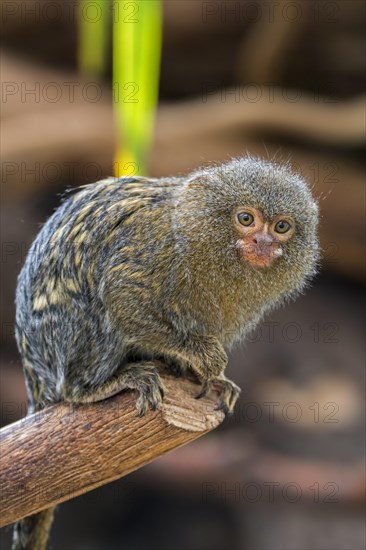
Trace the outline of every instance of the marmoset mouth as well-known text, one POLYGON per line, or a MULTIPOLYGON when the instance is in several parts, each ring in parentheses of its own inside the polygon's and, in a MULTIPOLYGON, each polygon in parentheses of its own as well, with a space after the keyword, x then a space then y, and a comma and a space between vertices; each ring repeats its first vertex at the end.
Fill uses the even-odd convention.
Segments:
POLYGON ((250 264, 257 268, 265 268, 270 267, 274 259, 273 257, 265 256, 260 256, 256 256, 246 257, 245 260, 250 264))
POLYGON ((251 243, 247 245, 240 244, 242 245, 239 248, 241 257, 243 260, 257 268, 264 268, 269 267, 276 258, 282 256, 283 251, 281 247, 274 247, 272 244, 270 245, 264 243, 256 244, 251 243))

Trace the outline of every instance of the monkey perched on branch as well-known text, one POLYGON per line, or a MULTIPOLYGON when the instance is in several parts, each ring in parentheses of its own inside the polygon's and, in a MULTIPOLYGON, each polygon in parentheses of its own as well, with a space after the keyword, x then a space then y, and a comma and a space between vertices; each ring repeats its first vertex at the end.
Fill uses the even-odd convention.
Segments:
MULTIPOLYGON (((104 399, 127 388, 138 390, 137 410, 140 415, 158 407, 165 395, 155 360, 160 359, 177 374, 193 371, 201 385, 197 398, 214 389, 219 395, 217 407, 231 413, 240 391, 225 375, 227 357, 224 348, 242 339, 268 311, 300 292, 315 272, 318 259, 317 225, 318 209, 305 182, 284 166, 248 157, 237 159, 220 166, 206 167, 184 177, 153 179, 134 177, 105 180, 86 186, 66 199, 44 226, 31 247, 18 281, 17 293, 16 336, 24 367, 31 412, 57 402, 87 403, 104 399)), ((19 521, 15 526, 14 549, 42 550, 45 546, 54 510, 50 509, 19 521)))

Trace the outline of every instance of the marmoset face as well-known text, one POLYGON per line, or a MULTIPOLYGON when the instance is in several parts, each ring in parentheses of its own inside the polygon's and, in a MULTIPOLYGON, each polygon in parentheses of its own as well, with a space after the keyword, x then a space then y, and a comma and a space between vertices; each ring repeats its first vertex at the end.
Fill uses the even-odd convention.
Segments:
POLYGON ((237 246, 241 259, 246 262, 257 268, 267 268, 279 257, 283 254, 282 244, 290 240, 296 231, 295 221, 291 216, 285 215, 278 215, 271 219, 267 219, 264 215, 261 210, 248 206, 240 206, 234 210, 234 224, 238 235, 237 246))

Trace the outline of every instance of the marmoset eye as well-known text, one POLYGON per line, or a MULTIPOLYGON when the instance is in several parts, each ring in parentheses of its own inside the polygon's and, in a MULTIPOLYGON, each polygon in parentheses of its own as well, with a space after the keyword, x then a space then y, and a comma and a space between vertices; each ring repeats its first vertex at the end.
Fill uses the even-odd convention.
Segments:
POLYGON ((277 233, 283 234, 289 231, 291 228, 292 227, 290 223, 285 220, 281 220, 276 223, 275 228, 274 228, 277 233))
POLYGON ((254 217, 251 213, 247 212, 240 212, 237 216, 239 223, 245 226, 250 226, 254 221, 254 217))

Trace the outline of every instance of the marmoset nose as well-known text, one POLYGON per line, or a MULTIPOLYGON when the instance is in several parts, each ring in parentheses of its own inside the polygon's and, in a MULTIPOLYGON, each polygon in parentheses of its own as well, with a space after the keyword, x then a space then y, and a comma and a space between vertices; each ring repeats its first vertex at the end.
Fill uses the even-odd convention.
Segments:
POLYGON ((254 244, 265 245, 269 246, 272 244, 273 240, 273 238, 269 234, 261 232, 257 233, 253 236, 253 242, 254 244))

